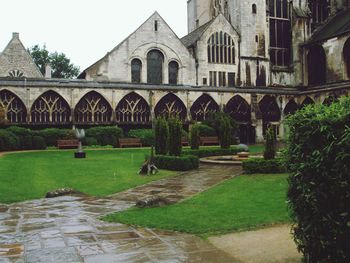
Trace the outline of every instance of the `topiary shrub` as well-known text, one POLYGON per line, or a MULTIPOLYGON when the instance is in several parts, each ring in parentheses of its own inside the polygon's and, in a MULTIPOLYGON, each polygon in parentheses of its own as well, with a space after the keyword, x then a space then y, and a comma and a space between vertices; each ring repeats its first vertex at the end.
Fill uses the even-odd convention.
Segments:
POLYGON ((276 153, 275 138, 273 129, 270 127, 269 127, 266 133, 266 140, 264 154, 264 159, 266 160, 270 160, 275 158, 276 153))
POLYGON ((207 137, 218 136, 218 135, 215 129, 205 124, 196 124, 198 128, 199 132, 199 136, 203 137, 207 137))
POLYGON ((167 122, 164 118, 157 118, 155 122, 155 153, 158 155, 166 155, 168 152, 168 146, 169 130, 167 122))
POLYGON ((156 155, 153 159, 154 162, 157 167, 157 168, 162 169, 176 171, 186 171, 196 169, 199 167, 199 158, 196 156, 189 155, 179 156, 156 155))
POLYGON ((231 143, 232 139, 231 132, 231 124, 229 119, 225 117, 223 117, 220 119, 219 128, 220 133, 219 138, 221 148, 226 149, 230 148, 231 143))
POLYGON ((190 139, 189 137, 190 146, 192 150, 196 150, 199 149, 200 143, 200 135, 199 124, 195 124, 190 127, 190 139))
POLYGON ((350 97, 341 99, 339 103, 334 103, 328 107, 323 105, 308 106, 288 118, 287 123, 290 130, 286 154, 287 162, 292 173, 289 179, 288 197, 293 219, 295 223, 293 227, 294 238, 299 249, 304 255, 306 262, 350 262, 350 129, 350 97))
POLYGON ((9 131, 2 129, 0 129, 0 151, 7 151, 18 150, 20 149, 19 140, 17 136, 13 133, 9 131))
POLYGON ((243 161, 242 165, 244 173, 249 174, 258 174, 256 173, 265 174, 286 173, 287 171, 284 161, 281 159, 276 158, 276 159, 267 160, 258 158, 253 158, 243 161))
POLYGON ((118 139, 122 137, 123 133, 122 129, 116 126, 106 126, 104 127, 94 127, 86 130, 86 137, 91 137, 96 139, 97 141, 97 145, 103 146, 110 145, 116 147, 118 143, 118 139))
POLYGON ((32 139, 32 149, 35 150, 44 150, 48 147, 47 146, 45 142, 44 138, 43 138, 39 136, 33 136, 32 139))
POLYGON ((135 138, 139 138, 144 146, 150 146, 155 144, 155 134, 153 129, 138 129, 136 130, 130 130, 128 133, 128 137, 135 138))
POLYGON ((183 132, 182 124, 181 120, 178 118, 169 118, 168 120, 169 134, 169 154, 172 156, 179 156, 181 155, 182 147, 182 130, 183 132))

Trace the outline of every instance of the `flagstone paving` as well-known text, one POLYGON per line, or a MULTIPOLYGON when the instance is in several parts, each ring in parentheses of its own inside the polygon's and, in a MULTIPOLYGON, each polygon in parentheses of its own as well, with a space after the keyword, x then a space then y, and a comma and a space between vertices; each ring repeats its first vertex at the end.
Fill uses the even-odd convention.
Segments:
POLYGON ((69 196, 52 199, 43 199, 7 205, 0 205, 0 263, 4 262, 49 263, 104 262, 233 262, 239 262, 207 242, 195 236, 181 233, 133 227, 121 224, 115 224, 99 221, 99 217, 108 213, 124 210, 134 205, 137 200, 152 197, 156 195, 166 198, 173 202, 177 202, 203 191, 214 185, 239 174, 242 170, 238 167, 202 165, 199 170, 183 173, 178 176, 161 180, 104 198, 98 198, 82 196, 69 196))

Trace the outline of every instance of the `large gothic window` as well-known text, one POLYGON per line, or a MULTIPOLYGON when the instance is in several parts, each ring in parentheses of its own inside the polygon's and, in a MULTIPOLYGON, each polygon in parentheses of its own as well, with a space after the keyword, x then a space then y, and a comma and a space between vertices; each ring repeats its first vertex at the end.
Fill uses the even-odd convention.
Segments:
POLYGON ((234 64, 235 64, 235 45, 234 41, 231 36, 226 33, 222 32, 217 32, 213 34, 212 34, 207 43, 207 50, 208 62, 211 63, 234 64))
POLYGON ((70 118, 71 112, 70 108, 67 102, 57 93, 53 91, 48 91, 41 95, 34 103, 31 109, 31 122, 38 124, 38 123, 45 124, 65 124, 70 122, 70 118))
POLYGON ((312 22, 312 30, 316 29, 319 25, 320 25, 328 18, 329 14, 329 5, 327 0, 308 0, 309 4, 309 8, 311 12, 312 22))
POLYGON ((212 97, 206 94, 204 94, 201 96, 196 100, 191 108, 191 115, 193 120, 198 121, 202 121, 206 120, 211 113, 214 113, 219 111, 219 107, 218 105, 212 97))
POLYGON ((175 61, 171 61, 168 66, 169 80, 169 84, 178 84, 178 80, 179 66, 177 62, 175 61))
POLYGON ((163 82, 163 71, 164 57, 162 53, 160 51, 156 50, 151 50, 147 55, 147 82, 150 84, 162 84, 163 82))
POLYGON ((88 93, 80 100, 75 109, 75 121, 80 124, 107 124, 111 122, 112 109, 106 99, 104 99, 98 92, 93 91, 88 93))
POLYGON ((343 49, 343 53, 345 68, 347 76, 347 78, 350 78, 350 37, 346 42, 343 49))
POLYGON ((230 114, 231 117, 235 120, 240 123, 250 123, 251 119, 251 108, 247 101, 240 96, 236 95, 228 102, 225 108, 225 113, 230 114))
POLYGON ((4 113, 5 117, 5 121, 14 124, 26 123, 27 110, 24 104, 20 98, 11 92, 7 90, 1 90, 0 93, 0 107, 1 109, 4 113))
POLYGON ((187 111, 186 107, 179 97, 171 93, 169 93, 160 100, 157 104, 155 108, 155 113, 156 117, 162 116, 166 118, 179 116, 178 117, 183 121, 187 120, 186 119, 187 111))
POLYGON ((117 123, 121 123, 142 124, 150 122, 150 108, 148 104, 145 99, 136 93, 132 92, 124 97, 119 103, 116 109, 116 113, 117 123))
POLYGON ((131 73, 132 83, 140 83, 141 81, 142 63, 139 59, 133 59, 131 63, 131 73))
POLYGON ((284 112, 285 115, 291 115, 295 113, 298 109, 298 106, 296 102, 292 99, 287 103, 287 104, 283 112, 284 112))
POLYGON ((291 32, 290 9, 290 5, 288 4, 288 0, 270 0, 269 2, 270 20, 270 53, 271 63, 276 66, 285 67, 289 66, 291 58, 291 32))
POLYGON ((320 85, 326 83, 326 56, 323 47, 319 45, 314 45, 310 47, 309 52, 307 56, 308 74, 308 79, 309 85, 320 85))

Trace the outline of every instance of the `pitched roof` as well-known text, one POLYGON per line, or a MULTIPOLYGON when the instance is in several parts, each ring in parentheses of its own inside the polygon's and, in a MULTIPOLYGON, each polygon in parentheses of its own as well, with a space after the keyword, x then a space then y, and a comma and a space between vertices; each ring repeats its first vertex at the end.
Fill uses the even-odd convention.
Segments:
POLYGON ((326 40, 340 35, 350 32, 350 9, 348 9, 338 13, 338 14, 328 20, 325 25, 324 25, 315 31, 308 43, 309 44, 326 40))
POLYGON ((206 30, 211 24, 215 19, 214 17, 213 19, 199 27, 198 28, 182 38, 181 39, 182 43, 187 47, 189 47, 196 43, 200 38, 206 30))
POLYGON ((22 43, 19 38, 19 34, 14 32, 11 40, 4 50, 0 55, 0 77, 8 77, 10 72, 16 72, 15 76, 16 75, 21 76, 28 78, 43 78, 43 76, 30 55, 22 43))

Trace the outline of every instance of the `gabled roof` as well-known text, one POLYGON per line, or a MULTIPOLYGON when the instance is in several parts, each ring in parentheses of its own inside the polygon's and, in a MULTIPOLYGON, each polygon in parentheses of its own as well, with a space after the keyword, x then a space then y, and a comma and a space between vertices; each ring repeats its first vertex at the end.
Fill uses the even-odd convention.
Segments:
POLYGON ((328 20, 325 25, 321 26, 320 28, 315 31, 311 38, 308 42, 308 44, 319 42, 350 32, 350 9, 349 9, 342 11, 337 14, 333 17, 328 20))
POLYGON ((213 19, 199 27, 198 28, 182 38, 181 40, 182 42, 187 48, 190 47, 196 43, 201 37, 208 27, 212 24, 215 19, 214 17, 213 19))
POLYGON ((14 71, 23 73, 23 77, 30 78, 43 78, 42 74, 30 55, 19 38, 19 33, 13 33, 13 37, 2 53, 0 53, 0 77, 9 77, 9 72, 14 71))

